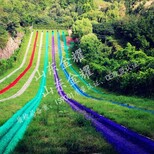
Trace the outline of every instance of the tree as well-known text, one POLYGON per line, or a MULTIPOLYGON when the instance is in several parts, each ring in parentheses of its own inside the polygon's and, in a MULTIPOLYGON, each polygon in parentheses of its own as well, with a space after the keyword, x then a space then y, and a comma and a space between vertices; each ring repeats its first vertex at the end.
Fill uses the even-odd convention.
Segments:
POLYGON ((135 49, 136 48, 129 43, 128 42, 126 48, 120 50, 115 53, 115 58, 119 60, 131 60, 133 54, 137 52, 135 49))
POLYGON ((89 12, 91 9, 92 11, 92 8, 90 4, 91 3, 85 3, 82 8, 84 13, 89 12))
POLYGON ((4 27, 0 25, 0 48, 4 48, 6 44, 8 39, 8 35, 7 32, 4 27))
POLYGON ((88 34, 83 36, 80 41, 80 46, 82 50, 84 55, 88 62, 90 61, 93 62, 98 60, 101 56, 101 49, 102 45, 101 47, 102 44, 98 39, 96 35, 92 33, 90 33, 88 34))
POLYGON ((81 19, 83 20, 77 20, 73 25, 72 29, 73 33, 73 37, 78 37, 80 38, 84 35, 88 35, 86 34, 92 33, 92 25, 89 19, 85 18, 81 19))
POLYGON ((92 10, 90 11, 85 13, 81 15, 81 17, 88 18, 90 20, 94 20, 98 22, 102 22, 104 20, 105 22, 106 19, 105 14, 103 12, 96 10, 92 10))
POLYGON ((73 25, 73 21, 72 17, 68 16, 64 16, 63 19, 63 23, 62 23, 64 27, 69 28, 73 25))
POLYGON ((17 30, 16 30, 19 26, 20 20, 19 15, 17 13, 14 13, 10 14, 8 18, 7 29, 6 29, 12 36, 16 36, 17 32, 17 30))
POLYGON ((105 22, 101 22, 103 23, 95 24, 93 26, 93 32, 97 34, 98 38, 102 40, 104 43, 105 41, 108 35, 109 36, 113 36, 114 34, 114 30, 113 26, 109 23, 105 22))

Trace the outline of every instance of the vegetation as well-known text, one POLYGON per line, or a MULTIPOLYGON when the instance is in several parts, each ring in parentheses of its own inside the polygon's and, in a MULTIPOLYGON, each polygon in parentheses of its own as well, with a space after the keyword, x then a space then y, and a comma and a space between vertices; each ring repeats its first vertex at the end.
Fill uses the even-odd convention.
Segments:
POLYGON ((7 42, 8 36, 6 35, 8 35, 6 30, 5 29, 1 24, 0 27, 0 40, 1 44, 0 42, 0 48, 4 48, 7 42))
MULTIPOLYGON (((56 100, 59 100, 60 98, 54 83, 54 76, 48 72, 47 77, 47 83, 46 85, 47 89, 52 88, 53 92, 49 93, 46 97, 43 98, 39 107, 32 122, 28 128, 24 137, 20 142, 13 153, 15 154, 20 153, 67 153, 88 153, 92 152, 95 153, 99 153, 103 152, 106 154, 116 154, 115 150, 101 137, 99 133, 95 131, 95 129, 91 127, 91 123, 88 121, 81 115, 73 111, 68 104, 63 102, 62 104, 56 104, 56 100)), ((17 111, 36 95, 38 88, 39 90, 40 80, 36 81, 34 77, 32 82, 24 94, 14 99, 6 101, 0 103, 1 110, 0 111, 1 116, 0 119, 0 125, 2 125, 17 111)), ((36 55, 34 59, 34 63, 32 67, 22 80, 18 84, 15 89, 10 89, 7 94, 1 95, 1 99, 5 98, 12 95, 18 91, 23 85, 27 80, 33 71, 36 65, 35 64, 37 60, 38 56, 36 55)), ((22 69, 14 75, 9 78, 2 84, 0 84, 0 89, 6 85, 22 72, 22 69)), ((44 59, 45 53, 42 49, 41 59, 39 67, 39 72, 42 72, 44 65, 44 59)), ((44 31, 43 42, 43 47, 45 47, 45 42, 46 40, 45 33, 44 31)), ((51 42, 51 31, 49 31, 49 42, 51 42)), ((51 53, 49 52, 49 61, 52 62, 51 53)), ((26 38, 26 46, 28 43, 29 34, 26 38)), ((27 65, 30 58, 30 53, 26 61, 27 65)), ((7 72, 9 75, 9 69, 5 74, 0 77, 4 78, 7 72)), ((37 46, 36 53, 38 53, 39 48, 37 46)), ((32 43, 34 42, 35 36, 34 34, 32 43)), ((62 80, 66 81, 64 75, 62 80)), ((30 50, 31 52, 33 47, 32 45, 30 50)), ((48 47, 51 52, 51 46, 48 47)), ((58 63, 58 54, 56 60, 58 63)), ((58 73, 63 74, 63 72, 61 71, 58 73)), ((40 43, 40 36, 38 41, 40 43)), ((75 95, 72 91, 68 92, 72 92, 75 97, 75 95)), ((68 90, 71 88, 68 86, 68 90)), ((41 33, 41 30, 38 32, 41 33)))
MULTIPOLYGON (((153 97, 154 91, 153 84, 154 86, 154 64, 153 66, 154 58, 153 46, 154 38, 154 25, 153 6, 147 9, 143 8, 141 12, 129 11, 125 12, 125 15, 121 15, 124 10, 124 3, 121 1, 113 1, 115 2, 110 4, 108 0, 108 7, 105 6, 106 2, 101 2, 99 7, 101 7, 100 10, 93 10, 83 14, 78 18, 82 18, 76 21, 73 26, 73 36, 78 34, 79 42, 78 47, 77 45, 72 48, 72 51, 81 48, 86 59, 82 61, 82 65, 89 64, 95 75, 93 79, 104 83, 103 87, 113 91, 125 94, 140 95, 140 96, 153 97), (92 30, 94 34, 92 34, 90 30, 88 32, 88 25, 87 28, 87 32, 81 35, 82 29, 85 25, 81 20, 87 20, 84 18, 88 18, 91 22, 93 27, 92 30), (129 69, 127 68, 132 64, 136 65, 135 69, 131 68, 129 69), (106 80, 106 76, 115 76, 110 80, 106 80), (77 32, 77 29, 80 29, 80 32, 77 32), (116 71, 117 75, 113 75, 116 71), (77 24, 80 23, 80 25, 77 24)), ((134 4, 134 0, 129 6, 134 4)), ((126 9, 129 10, 128 4, 126 9)), ((126 0, 126 4, 129 2, 126 0)))
POLYGON ((91 33, 92 33, 92 25, 89 19, 84 19, 84 18, 81 20, 77 20, 73 26, 72 28, 73 30, 74 37, 79 37, 80 38, 85 35, 91 33))
MULTIPOLYGON (((102 153, 109 154, 116 153, 112 147, 102 139, 99 135, 91 126, 90 122, 85 120, 82 115, 79 115, 72 110, 69 105, 64 102, 60 103, 60 97, 57 92, 54 82, 54 76, 48 72, 47 77, 47 89, 52 88, 53 92, 49 93, 46 97, 44 97, 40 105, 32 122, 28 128, 24 137, 20 142, 13 153, 15 154, 20 153, 75 153, 77 150, 77 153, 102 153), (59 101, 58 105, 56 101, 59 101)), ((64 91, 68 94, 72 94, 72 98, 103 115, 127 127, 151 138, 153 138, 153 130, 154 124, 153 119, 153 115, 145 112, 135 110, 131 110, 114 104, 110 104, 108 100, 112 100, 120 102, 125 104, 139 107, 151 110, 154 110, 154 105, 152 100, 146 99, 141 99, 133 97, 120 96, 113 94, 109 94, 103 95, 104 101, 92 100, 77 94, 67 81, 67 80, 62 70, 59 65, 60 61, 57 53, 56 55, 56 60, 58 69, 58 73, 64 84, 63 85, 64 91)), ((38 82, 34 79, 30 85, 26 92, 19 97, 12 100, 6 101, 0 104, 1 108, 0 112, 2 116, 0 118, 0 122, 1 126, 10 117, 28 101, 36 95, 37 91, 35 90, 39 88, 40 80, 38 82)), ((10 96, 19 90, 27 80, 34 69, 37 58, 36 54, 33 67, 27 75, 19 82, 18 86, 14 89, 9 90, 7 94, 3 94, 2 97, 3 98, 10 96)), ((43 49, 39 69, 40 73, 42 71, 45 53, 43 49)), ((2 84, 0 86, 1 88, 21 73, 17 72, 16 74, 8 79, 2 84)), ((94 95, 93 91, 85 87, 86 92, 91 95, 94 95)), ((84 88, 82 82, 78 82, 79 87, 84 88)), ((48 37, 50 38, 49 42, 51 42, 51 30, 48 37)), ((43 48, 45 45, 45 34, 44 36, 43 43, 43 48)), ((49 53, 49 60, 51 63, 51 53, 49 53)), ((6 76, 9 72, 7 71, 2 77, 6 76)), ((29 36, 27 36, 26 43, 27 45, 29 36)), ((96 97, 100 97, 100 94, 95 94, 96 97)), ((93 34, 89 34, 95 37, 97 36, 93 34)), ((49 46, 49 51, 51 51, 51 46, 49 46)), ((57 45, 57 40, 55 39, 55 42, 57 45)), ((72 73, 70 69, 68 73, 72 73)), ((38 46, 36 53, 38 53, 38 46)), ((103 90, 100 87, 99 90, 103 90)), ((33 37, 33 43, 34 41, 34 36, 33 37)), ((32 50, 32 45, 30 50, 32 50)), ((25 61, 28 63, 28 60, 25 61)), ((56 39, 57 37, 55 34, 56 39)))
MULTIPOLYGON (((73 32, 73 37, 79 38, 79 44, 74 47, 73 51, 78 48, 81 47, 84 53, 85 57, 87 57, 86 61, 83 61, 83 65, 90 62, 91 69, 97 74, 92 78, 104 83, 103 87, 120 93, 138 95, 151 97, 154 92, 153 83, 154 85, 154 68, 153 64, 154 58, 154 32, 154 26, 153 6, 146 8, 144 6, 145 2, 143 1, 139 2, 138 0, 127 1, 118 0, 113 2, 109 0, 96 2, 95 0, 63 0, 35 1, 27 0, 29 1, 9 0, 10 1, 3 0, 1 1, 0 12, 1 13, 0 20, 0 48, 4 48, 8 38, 8 33, 15 37, 17 32, 21 29, 26 29, 27 26, 33 26, 37 28, 41 28, 48 29, 52 28, 61 29, 72 28, 73 32), (139 68, 126 72, 121 76, 117 76, 111 81, 106 81, 105 76, 130 64, 131 63, 135 63, 139 68), (92 31, 95 35, 93 39, 92 31)), ((1 71, 6 63, 6 68, 10 68, 12 64, 11 60, 5 61, 7 62, 1 62, 1 71)), ((0 71, 1 75, 4 72, 0 71)))
MULTIPOLYGON (((96 89, 104 92, 105 94, 95 93, 80 82, 78 82, 78 86, 84 91, 84 90, 90 95, 98 98, 103 97, 104 100, 93 100, 77 94, 67 81, 64 74, 59 65, 60 61, 56 53, 56 60, 60 78, 64 84, 63 89, 68 94, 73 93, 74 99, 104 116, 139 133, 154 139, 153 129, 154 127, 154 115, 147 112, 149 110, 154 110, 154 105, 153 101, 154 95, 154 5, 147 6, 146 0, 52 0, 0 0, 0 48, 4 49, 9 37, 16 37, 17 32, 23 31, 25 34, 22 44, 10 59, 4 60, 0 60, 0 79, 4 77, 20 65, 28 42, 30 29, 42 31, 42 29, 60 29, 72 29, 72 35, 73 39, 78 41, 69 49, 69 56, 78 49, 81 48, 84 58, 80 63, 74 63, 72 59, 70 60, 74 68, 79 72, 84 66, 89 65, 92 73, 91 79, 87 79, 88 83, 94 86, 94 82, 102 83, 99 87, 95 87, 96 89), (141 108, 146 111, 125 108, 131 106, 141 108), (118 102, 124 105, 125 107, 110 102, 118 102)), ((108 154, 115 153, 114 149, 103 140, 99 135, 83 117, 71 110, 70 106, 63 102, 56 104, 56 100, 61 100, 55 87, 53 74, 51 75, 48 71, 46 89, 52 88, 53 94, 50 93, 47 97, 44 97, 36 113, 34 120, 28 129, 24 138, 15 149, 14 154, 21 153, 104 153, 108 154), (44 110, 44 105, 48 106, 48 110, 44 110)), ((7 101, 0 103, 1 110, 0 125, 2 125, 18 110, 27 102, 34 97, 39 86, 39 81, 33 80, 26 92, 17 98, 7 101)), ((11 96, 21 88, 27 80, 35 67, 38 53, 36 52, 32 68, 18 84, 15 88, 10 89, 8 92, 1 95, 1 99, 11 96)), ((26 66, 30 57, 28 53, 25 66, 9 78, 0 84, 1 89, 13 81, 22 71, 26 66)), ((44 53, 42 53, 39 69, 42 73, 43 66, 43 62, 44 53)), ((43 50, 45 46, 45 35, 43 38, 43 50)), ((73 74, 72 70, 67 68, 68 72, 73 74)), ((51 30, 49 36, 51 43, 51 30)), ((49 45, 49 51, 51 51, 51 45, 49 45)), ((31 44, 30 52, 33 46, 31 44)), ((51 54, 49 60, 51 63, 51 54)), ((36 49, 38 51, 39 44, 36 49)))

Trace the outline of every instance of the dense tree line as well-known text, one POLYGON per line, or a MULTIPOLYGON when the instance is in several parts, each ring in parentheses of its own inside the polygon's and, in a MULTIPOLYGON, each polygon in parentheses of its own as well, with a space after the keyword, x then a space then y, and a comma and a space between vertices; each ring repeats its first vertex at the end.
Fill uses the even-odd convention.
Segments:
POLYGON ((1 33, 0 40, 0 46, 2 49, 5 45, 7 41, 8 37, 8 32, 14 37, 16 36, 17 32, 18 31, 19 31, 25 27, 29 26, 33 26, 37 28, 48 28, 53 29, 58 27, 61 28, 68 28, 72 26, 74 22, 78 19, 78 16, 84 13, 93 9, 94 5, 93 0, 1 0, 0 3, 0 35, 1 33))
POLYGON ((89 64, 91 68, 95 75, 91 77, 94 78, 93 79, 103 83, 103 87, 104 87, 110 90, 126 94, 140 95, 145 96, 153 96, 154 92, 154 49, 153 51, 154 43, 154 11, 153 7, 145 10, 143 7, 141 12, 137 14, 129 10, 133 4, 138 1, 125 1, 126 6, 127 8, 124 16, 121 16, 121 12, 124 4, 122 1, 114 1, 106 8, 102 8, 98 11, 99 10, 93 10, 83 14, 80 17, 73 25, 73 36, 78 36, 80 41, 78 46, 74 46, 73 51, 80 47, 82 50, 85 57, 86 58, 82 61, 82 65, 89 64), (88 20, 86 26, 82 21, 88 20))
MULTIPOLYGON (((0 48, 4 49, 8 40, 9 36, 14 37, 16 37, 17 33, 21 31, 25 33, 26 32, 27 32, 29 28, 27 27, 33 26, 34 28, 55 29, 65 29, 70 28, 73 24, 78 18, 78 16, 94 8, 94 5, 93 0, 0 0, 0 48)), ((16 60, 18 51, 17 53, 10 58, 11 59, 5 60, 0 60, 0 76, 5 71, 13 66, 14 59, 16 60)))

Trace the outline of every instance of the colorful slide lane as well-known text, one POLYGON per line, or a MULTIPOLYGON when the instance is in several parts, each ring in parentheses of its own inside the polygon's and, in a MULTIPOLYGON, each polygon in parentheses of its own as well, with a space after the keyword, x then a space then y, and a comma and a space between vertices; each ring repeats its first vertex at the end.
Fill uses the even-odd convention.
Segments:
MULTIPOLYGON (((106 101, 113 104, 122 106, 123 107, 130 109, 132 109, 145 112, 152 114, 154 114, 154 111, 153 110, 149 110, 141 108, 134 106, 129 105, 118 102, 110 101, 103 98, 96 98, 85 93, 84 94, 77 85, 71 78, 69 74, 65 68, 63 61, 62 51, 61 48, 60 39, 60 35, 58 32, 58 51, 61 64, 61 67, 64 72, 66 77, 69 81, 72 86, 73 84, 73 88, 80 94, 87 97, 92 98, 99 100, 101 100, 106 101)), ((69 59, 68 54, 68 48, 66 42, 66 40, 64 32, 62 34, 63 38, 65 51, 67 56, 67 59, 69 59)), ((79 77, 81 75, 77 74, 75 74, 79 77)), ((68 63, 70 64, 69 60, 68 63)), ((71 66, 70 67, 71 69, 71 66)), ((73 67, 72 68, 73 70, 73 67)))
POLYGON ((30 85, 39 67, 40 61, 41 56, 42 46, 43 33, 42 31, 40 42, 39 50, 37 62, 34 70, 30 77, 28 79, 19 91, 15 94, 7 98, 5 98, 1 100, 0 101, 1 102, 7 101, 8 100, 16 98, 24 93, 30 85))
POLYGON ((52 57, 53 65, 52 65, 54 73, 54 78, 56 85, 57 90, 60 96, 75 110, 85 115, 85 117, 86 117, 91 120, 96 129, 105 137, 107 141, 113 145, 120 154, 153 154, 154 152, 154 141, 150 140, 150 139, 143 136, 135 132, 131 131, 131 130, 116 123, 108 119, 94 111, 88 108, 74 100, 67 97, 67 96, 63 90, 61 85, 59 77, 56 69, 55 52, 54 33, 53 31, 52 36, 52 57))
POLYGON ((81 90, 73 80, 67 71, 64 65, 63 60, 62 52, 60 40, 60 35, 58 31, 58 51, 60 60, 60 64, 61 68, 63 71, 66 77, 70 84, 75 90, 76 91, 81 95, 86 97, 98 100, 102 100, 100 98, 96 98, 92 96, 89 95, 81 90))
POLYGON ((35 113, 36 110, 39 105, 41 100, 43 96, 44 90, 45 90, 44 87, 46 84, 46 78, 48 62, 48 45, 49 47, 48 39, 49 35, 47 31, 46 36, 46 46, 44 64, 44 70, 45 76, 42 76, 42 79, 40 83, 40 87, 35 97, 31 100, 22 108, 13 115, 4 125, 0 127, 0 153, 3 154, 8 154, 12 152, 19 141, 20 140, 22 139, 24 134, 34 115, 31 115, 32 110, 35 113), (27 114, 29 118, 21 123, 17 120, 18 118, 23 116, 26 114, 27 114))
POLYGON ((32 53, 31 58, 28 65, 24 71, 12 82, 7 86, 1 90, 0 89, 0 94, 3 94, 4 93, 16 85, 20 80, 27 72, 31 67, 32 65, 35 53, 37 40, 38 38, 38 32, 36 32, 36 36, 35 39, 32 53))
POLYGON ((0 84, 1 83, 6 80, 6 79, 10 77, 23 67, 26 61, 27 55, 28 55, 28 51, 29 51, 32 40, 33 34, 33 33, 32 31, 30 37, 29 41, 25 54, 22 62, 20 66, 8 75, 2 79, 0 80, 0 84))
MULTIPOLYGON (((71 66, 70 65, 70 70, 71 68, 72 72, 74 72, 74 73, 80 80, 81 81, 94 92, 96 93, 103 94, 104 96, 105 93, 100 91, 96 89, 88 83, 87 84, 86 80, 84 80, 78 72, 71 66)), ((70 63, 69 56, 67 43, 66 42, 66 37, 64 32, 62 33, 64 44, 64 50, 66 54, 66 58, 69 65, 70 63)))

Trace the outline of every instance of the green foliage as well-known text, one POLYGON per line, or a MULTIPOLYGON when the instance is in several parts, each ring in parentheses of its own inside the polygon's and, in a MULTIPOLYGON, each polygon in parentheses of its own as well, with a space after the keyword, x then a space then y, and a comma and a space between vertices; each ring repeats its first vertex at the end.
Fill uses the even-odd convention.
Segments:
POLYGON ((118 2, 114 1, 112 5, 107 9, 106 14, 108 17, 109 18, 113 20, 115 19, 119 19, 120 17, 120 13, 119 9, 118 2))
POLYGON ((83 7, 85 11, 93 8, 92 1, 83 1, 85 2, 74 0, 54 0, 56 1, 50 0, 44 0, 46 1, 41 0, 37 1, 33 1, 29 0, 30 1, 26 1, 14 0, 16 1, 8 0, 9 1, 2 0, 2 4, 0 8, 0 12, 1 14, 0 19, 0 23, 12 36, 16 36, 17 32, 17 30, 20 26, 25 27, 30 26, 34 24, 36 28, 37 27, 50 27, 54 20, 55 21, 57 25, 67 28, 71 27, 73 23, 78 17, 78 13, 77 8, 82 5, 80 4, 85 4, 85 6, 83 7), (78 3, 79 5, 76 4, 78 3))
POLYGON ((63 22, 62 23, 63 27, 69 28, 73 25, 73 21, 72 17, 68 16, 64 16, 62 19, 63 22))
POLYGON ((83 18, 88 18, 90 20, 94 20, 98 22, 101 22, 106 20, 106 17, 104 13, 98 10, 92 10, 90 11, 85 13, 80 16, 80 18, 85 17, 83 18))
POLYGON ((84 13, 87 12, 91 11, 92 9, 91 5, 89 4, 91 3, 85 3, 82 8, 84 13))
POLYGON ((154 28, 154 26, 152 26, 154 18, 153 17, 152 12, 154 11, 150 10, 138 19, 134 16, 130 16, 130 18, 126 19, 125 19, 122 21, 118 21, 115 25, 116 36, 130 42, 138 48, 141 48, 145 50, 152 48, 153 48, 154 36, 154 32, 153 34, 154 28))
MULTIPOLYGON (((86 12, 79 16, 78 25, 73 26, 73 36, 81 38, 78 47, 80 47, 84 54, 85 58, 82 62, 82 66, 83 65, 89 64, 95 75, 93 79, 104 82, 104 87, 110 90, 126 94, 132 94, 146 96, 152 96, 154 89, 149 83, 153 84, 153 66, 154 68, 153 60, 154 60, 152 56, 154 56, 153 47, 154 37, 153 33, 154 29, 153 22, 154 18, 153 13, 154 13, 152 8, 144 12, 142 11, 139 16, 133 15, 132 14, 124 16, 124 12, 122 17, 121 10, 124 10, 123 1, 110 1, 106 2, 100 2, 101 10, 90 10, 86 12), (110 81, 106 80, 105 76, 113 72, 117 72, 132 63, 133 63, 139 66, 130 70, 126 69, 122 76, 116 76, 110 81), (83 23, 81 22, 82 18, 87 18, 91 21, 92 25, 92 30, 96 35, 92 34, 82 33, 82 27, 83 23)), ((133 11, 128 9, 128 4, 130 7, 134 4, 132 3, 136 4, 137 0, 135 1, 126 1, 127 5, 128 12, 133 11)))
POLYGON ((11 58, 10 58, 6 60, 4 59, 0 60, 0 76, 7 70, 13 67, 13 63, 17 60, 17 57, 19 49, 18 49, 11 58))
POLYGON ((128 45, 124 48, 120 48, 119 50, 113 52, 112 48, 111 48, 105 44, 100 42, 95 34, 91 33, 90 34, 82 36, 79 46, 82 50, 85 59, 82 61, 82 65, 89 65, 91 69, 94 74, 92 78, 97 81, 102 82, 104 87, 110 90, 119 92, 125 94, 130 94, 146 96, 152 96, 154 92, 154 89, 152 85, 154 84, 153 72, 154 70, 154 58, 146 55, 142 50, 136 50, 136 48, 129 43, 126 44, 128 45), (105 77, 111 74, 116 74, 112 80, 108 81, 105 77), (122 75, 119 75, 120 72, 122 72, 122 75))
POLYGON ((0 48, 4 49, 2 48, 4 48, 6 44, 8 39, 8 35, 7 32, 4 27, 0 25, 0 48))
POLYGON ((61 25, 54 21, 50 21, 50 23, 44 24, 45 23, 35 24, 33 25, 35 29, 64 29, 66 28, 62 26, 64 25, 61 25))
POLYGON ((98 38, 102 40, 104 42, 107 37, 107 36, 111 36, 114 35, 114 30, 113 26, 109 23, 105 22, 103 22, 99 24, 93 24, 93 32, 97 34, 98 38))
POLYGON ((90 33, 92 33, 92 25, 89 19, 85 18, 81 19, 83 20, 77 20, 72 27, 74 37, 79 37, 80 38, 84 35, 86 35, 90 33))
POLYGON ((99 57, 99 52, 101 44, 102 43, 98 40, 96 35, 92 33, 85 35, 81 38, 80 44, 80 48, 81 46, 84 56, 85 54, 85 59, 92 61, 94 60, 98 62, 97 59, 99 58, 98 55, 99 57))

